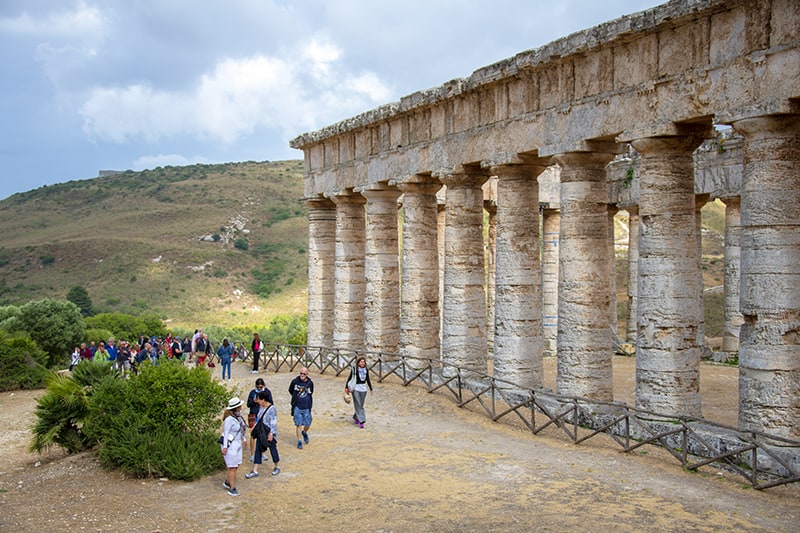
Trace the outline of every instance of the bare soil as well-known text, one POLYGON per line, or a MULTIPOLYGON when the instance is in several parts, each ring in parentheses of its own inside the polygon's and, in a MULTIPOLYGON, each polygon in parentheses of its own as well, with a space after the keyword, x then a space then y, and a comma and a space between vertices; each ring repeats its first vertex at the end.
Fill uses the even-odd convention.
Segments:
MULTIPOLYGON (((745 481, 708 466, 696 473, 684 472, 674 458, 652 446, 626 454, 604 436, 576 446, 556 431, 534 436, 512 420, 493 422, 473 408, 460 408, 446 395, 391 383, 379 384, 367 400, 367 426, 361 430, 351 423, 352 408, 340 399, 344 379, 311 372, 317 388, 310 444, 298 451, 289 414, 287 387, 294 374, 260 373, 274 393, 279 412, 280 475, 270 477, 271 463, 264 463, 260 477, 246 481, 247 459, 239 470, 238 487, 241 497, 229 497, 222 487, 223 472, 191 483, 160 479, 135 479, 101 469, 91 452, 69 456, 55 449, 39 457, 28 452, 35 399, 42 391, 0 394, 0 532, 72 531, 168 532, 177 531, 373 531, 377 532, 534 531, 580 532, 585 531, 800 531, 800 489, 796 485, 755 492, 745 481)), ((705 416, 710 419, 735 425, 737 379, 735 367, 703 364, 702 376, 705 416)), ((622 401, 633 399, 633 358, 615 357, 616 395, 622 401)), ((244 396, 255 381, 246 363, 234 363, 234 381, 244 396)), ((547 360, 547 379, 554 383, 554 361, 547 360)))

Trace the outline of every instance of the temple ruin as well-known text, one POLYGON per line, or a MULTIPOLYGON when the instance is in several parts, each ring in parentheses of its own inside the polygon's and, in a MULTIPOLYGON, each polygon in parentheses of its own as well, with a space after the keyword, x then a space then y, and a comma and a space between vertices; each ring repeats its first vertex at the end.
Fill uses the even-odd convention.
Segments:
POLYGON ((739 427, 791 438, 800 437, 800 7, 794 0, 677 0, 600 25, 474 71, 468 78, 454 80, 292 140, 291 146, 305 152, 305 202, 309 209, 308 345, 436 358, 465 369, 486 372, 490 353, 493 374, 526 388, 542 387, 542 357, 557 356, 557 393, 613 401, 612 364, 616 320, 612 216, 620 209, 630 212, 629 274, 632 308, 627 330, 636 356, 636 407, 661 413, 702 417, 698 367, 705 350, 699 212, 704 203, 719 198, 726 206, 724 351, 739 352, 739 427), (697 149, 727 126, 740 138, 721 150, 697 149), (617 156, 637 152, 635 176, 617 156), (484 212, 489 216, 488 241, 484 237, 484 212))

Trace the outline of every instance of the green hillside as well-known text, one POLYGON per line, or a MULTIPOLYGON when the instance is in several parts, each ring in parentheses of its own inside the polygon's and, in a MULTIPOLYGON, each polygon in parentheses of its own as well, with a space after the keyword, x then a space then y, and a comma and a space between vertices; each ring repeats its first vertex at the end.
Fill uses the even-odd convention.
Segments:
POLYGON ((0 305, 17 304, 46 297, 63 299, 72 286, 85 286, 97 312, 156 313, 171 324, 192 328, 213 323, 229 325, 264 323, 277 314, 306 313, 307 213, 300 199, 303 193, 303 161, 276 161, 166 167, 47 186, 0 201, 0 305))

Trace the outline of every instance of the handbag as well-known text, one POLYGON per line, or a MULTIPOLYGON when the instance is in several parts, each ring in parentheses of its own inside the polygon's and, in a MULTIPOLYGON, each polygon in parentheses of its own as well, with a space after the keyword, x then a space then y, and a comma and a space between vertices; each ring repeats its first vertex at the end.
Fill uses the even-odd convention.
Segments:
POLYGON ((351 368, 351 374, 346 385, 350 392, 354 391, 357 382, 356 379, 356 369, 352 367, 351 368))
POLYGON ((262 451, 268 449, 268 438, 270 431, 268 427, 263 423, 262 419, 259 419, 254 426, 251 431, 251 437, 256 440, 259 446, 262 451))
POLYGON ((345 403, 350 404, 352 399, 351 395, 349 391, 345 391, 343 394, 343 399, 345 403))

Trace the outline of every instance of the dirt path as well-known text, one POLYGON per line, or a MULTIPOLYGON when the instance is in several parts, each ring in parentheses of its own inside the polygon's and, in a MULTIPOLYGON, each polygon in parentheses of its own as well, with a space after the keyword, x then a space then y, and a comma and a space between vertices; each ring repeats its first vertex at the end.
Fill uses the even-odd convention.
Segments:
MULTIPOLYGON (((192 483, 134 479, 101 470, 91 453, 67 456, 58 451, 39 457, 26 452, 37 391, 0 394, 0 532, 77 531, 167 532, 178 531, 374 531, 378 532, 521 531, 797 531, 800 527, 800 486, 757 492, 740 480, 708 467, 698 473, 683 472, 675 460, 651 446, 629 455, 598 440, 576 446, 555 433, 535 437, 523 429, 488 420, 484 415, 459 408, 448 397, 394 384, 380 384, 367 400, 368 426, 358 430, 350 421, 352 410, 341 401, 343 379, 311 373, 317 388, 310 445, 296 450, 285 391, 293 374, 260 373, 273 391, 279 411, 279 436, 282 473, 269 477, 270 464, 265 464, 260 478, 244 480, 247 463, 239 470, 239 498, 230 498, 222 488, 222 473, 192 483)), ((734 367, 704 367, 704 379, 724 407, 734 367)), ((246 395, 254 380, 246 364, 234 364, 234 379, 246 395)), ((631 380, 632 360, 614 362, 619 387, 631 380)), ((706 403, 707 412, 731 411, 706 403)))

